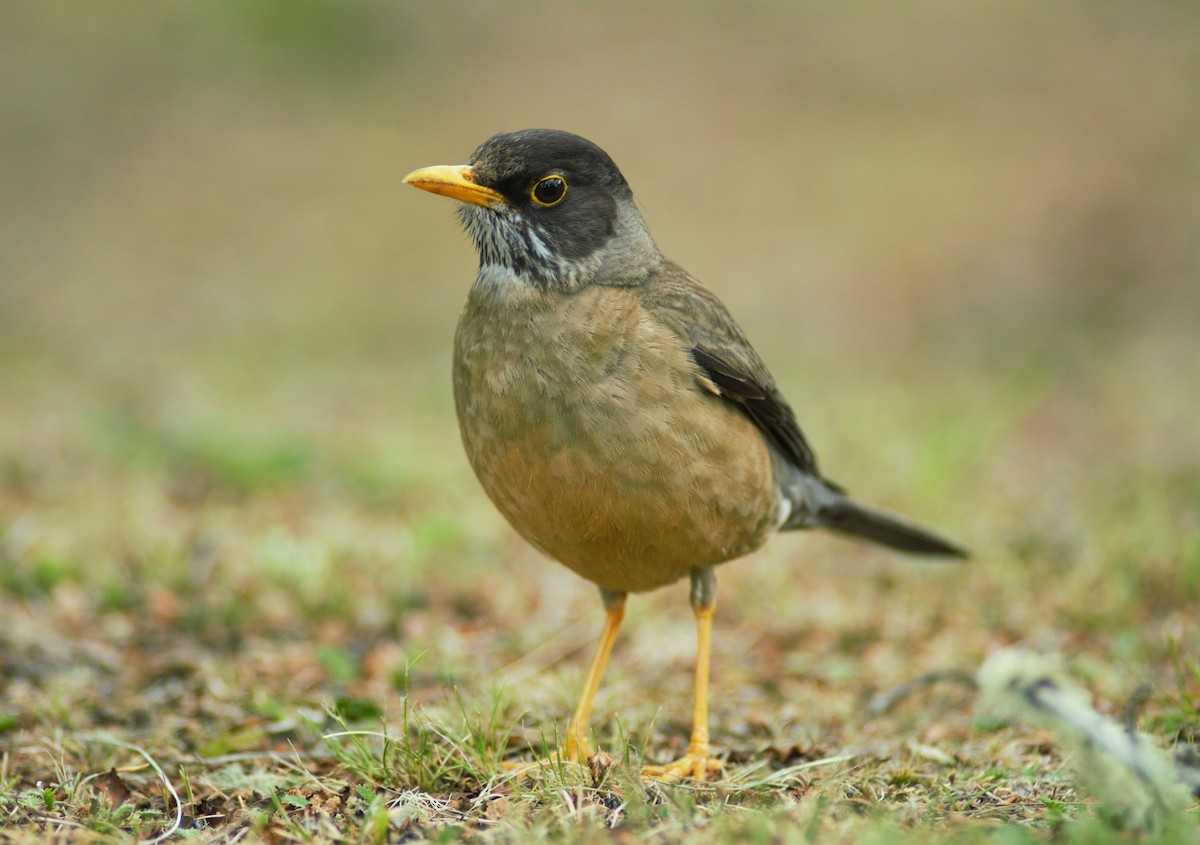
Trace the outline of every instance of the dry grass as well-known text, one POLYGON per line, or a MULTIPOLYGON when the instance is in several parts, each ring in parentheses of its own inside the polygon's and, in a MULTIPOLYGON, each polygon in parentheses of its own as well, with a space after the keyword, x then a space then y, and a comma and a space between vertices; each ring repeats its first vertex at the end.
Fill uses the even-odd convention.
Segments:
POLYGON ((1051 734, 977 715, 973 689, 943 674, 874 712, 871 702, 931 673, 972 672, 992 648, 1015 642, 1062 652, 1102 709, 1116 714, 1142 681, 1153 685, 1139 724, 1168 747, 1200 732, 1200 369, 1198 24, 1190 5, 1001 3, 896 7, 445 3, 428 5, 301 3, 7 5, 1 14, 0 183, 8 212, 0 236, 0 841, 102 841, 161 836, 179 826, 192 839, 758 842, 1113 841, 1135 836, 1097 818, 1051 734), (632 775, 642 758, 667 759, 686 742, 693 635, 683 586, 635 599, 596 709, 596 737, 615 762, 603 771, 554 770, 532 783, 501 774, 501 760, 543 755, 564 728, 600 616, 594 592, 517 541, 476 488, 456 441, 448 388, 449 337, 473 264, 446 206, 398 186, 411 167, 460 159, 493 130, 556 125, 594 137, 621 162, 664 249, 720 291, 775 369, 831 475, 863 497, 935 524, 976 551, 966 566, 919 565, 827 537, 788 537, 721 571, 712 728, 729 776, 711 787, 646 787, 632 775))

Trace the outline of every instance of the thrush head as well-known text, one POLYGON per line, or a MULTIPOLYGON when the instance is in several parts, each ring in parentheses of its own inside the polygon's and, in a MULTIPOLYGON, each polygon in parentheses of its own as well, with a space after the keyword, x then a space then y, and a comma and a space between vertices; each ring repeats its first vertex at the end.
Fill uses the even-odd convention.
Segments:
POLYGON ((570 290, 587 284, 630 285, 643 283, 662 258, 637 208, 630 187, 612 159, 597 144, 561 130, 533 129, 495 135, 480 144, 464 165, 426 167, 406 175, 405 183, 461 201, 460 218, 480 255, 480 281, 570 290))

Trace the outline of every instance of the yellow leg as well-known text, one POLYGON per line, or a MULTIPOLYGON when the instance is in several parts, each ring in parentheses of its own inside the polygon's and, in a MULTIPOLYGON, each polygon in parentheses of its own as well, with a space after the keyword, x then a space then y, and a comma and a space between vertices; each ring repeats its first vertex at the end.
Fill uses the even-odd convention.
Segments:
POLYGON ((711 634, 716 605, 715 598, 715 585, 710 568, 693 572, 692 601, 697 628, 697 654, 695 678, 695 699, 692 734, 686 754, 676 761, 660 766, 645 766, 642 771, 643 777, 672 781, 688 777, 703 780, 718 773, 722 767, 720 762, 712 759, 708 723, 708 698, 711 634))
MULTIPOLYGON (((606 612, 606 621, 590 663, 584 687, 562 746, 551 758, 551 762, 555 760, 576 763, 586 763, 593 754, 587 735, 591 709, 620 626, 624 616, 625 594, 601 590, 606 612)), ((526 777, 542 768, 546 763, 504 762, 501 769, 517 777, 526 777)))
POLYGON ((584 688, 569 726, 564 746, 560 753, 563 759, 572 762, 585 762, 593 753, 587 739, 588 725, 594 699, 599 687, 624 614, 625 598, 624 594, 611 594, 605 593, 606 621, 588 670, 584 688))

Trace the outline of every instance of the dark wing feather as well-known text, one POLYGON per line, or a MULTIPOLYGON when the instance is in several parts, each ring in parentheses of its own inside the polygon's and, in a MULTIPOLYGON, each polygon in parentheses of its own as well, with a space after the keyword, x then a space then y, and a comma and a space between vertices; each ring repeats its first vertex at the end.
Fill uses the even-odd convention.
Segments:
POLYGON ((679 336, 697 367, 697 381, 705 388, 741 411, 750 419, 778 455, 817 481, 817 485, 793 484, 789 495, 796 495, 798 507, 782 529, 808 528, 822 525, 839 532, 867 539, 906 552, 959 557, 965 556, 963 549, 900 517, 855 503, 845 496, 846 490, 820 476, 814 453, 803 436, 793 412, 777 388, 767 368, 718 298, 669 260, 663 263, 643 295, 643 307, 649 317, 679 336))
POLYGON ((815 455, 803 435, 790 407, 774 387, 762 384, 701 345, 690 349, 691 357, 718 390, 721 396, 735 405, 756 425, 767 439, 795 466, 814 475, 818 475, 815 455))
POLYGON ((801 432, 792 410, 778 389, 766 366, 719 299, 673 262, 665 261, 644 293, 643 306, 653 319, 676 333, 709 384, 705 385, 745 414, 781 456, 801 470, 818 476, 816 458, 801 432))

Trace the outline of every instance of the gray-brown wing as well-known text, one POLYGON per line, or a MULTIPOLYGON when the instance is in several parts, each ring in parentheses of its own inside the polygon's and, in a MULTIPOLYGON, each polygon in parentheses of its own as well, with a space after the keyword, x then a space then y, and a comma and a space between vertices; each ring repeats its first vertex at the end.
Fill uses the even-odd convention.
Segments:
POLYGON ((779 453, 798 468, 819 477, 815 455, 804 437, 792 410, 778 389, 764 363, 720 300, 677 265, 667 262, 644 298, 644 306, 655 319, 672 330, 687 343, 692 358, 717 394, 734 405, 750 419, 779 453))
POLYGON ((798 468, 817 475, 816 458, 798 425, 790 408, 777 390, 769 390, 704 347, 697 346, 690 350, 693 359, 719 391, 719 395, 736 405, 759 429, 778 451, 798 468))
POLYGON ((668 262, 647 291, 642 303, 651 317, 674 332, 688 345, 701 385, 744 412, 778 453, 801 472, 783 484, 794 508, 783 530, 821 526, 908 552, 964 558, 966 551, 924 528, 898 516, 858 504, 847 497, 844 489, 820 476, 813 453, 799 428, 792 410, 778 390, 768 370, 720 301, 679 267, 668 262))

